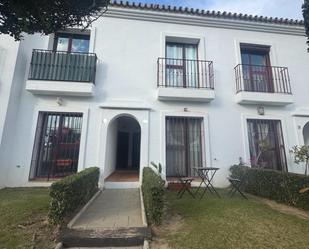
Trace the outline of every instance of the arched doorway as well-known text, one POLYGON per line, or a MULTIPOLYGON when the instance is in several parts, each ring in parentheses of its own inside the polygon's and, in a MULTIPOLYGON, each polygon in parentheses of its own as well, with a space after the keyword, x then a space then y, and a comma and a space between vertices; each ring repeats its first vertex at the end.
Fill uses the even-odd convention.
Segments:
POLYGON ((303 129, 303 135, 304 141, 304 145, 309 146, 309 122, 307 122, 303 129))
POLYGON ((106 156, 105 171, 107 176, 106 181, 114 181, 118 182, 125 181, 138 181, 139 177, 140 159, 141 129, 140 125, 136 119, 127 115, 123 115, 116 118, 110 123, 107 131, 106 156))

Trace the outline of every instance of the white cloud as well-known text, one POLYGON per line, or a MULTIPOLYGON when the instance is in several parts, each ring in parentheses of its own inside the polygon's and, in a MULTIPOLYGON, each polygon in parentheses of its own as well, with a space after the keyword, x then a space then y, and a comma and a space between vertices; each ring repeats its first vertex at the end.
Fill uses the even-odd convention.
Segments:
POLYGON ((289 18, 298 19, 302 19, 302 14, 301 7, 304 0, 193 0, 195 1, 186 0, 183 4, 194 5, 198 8, 204 9, 224 11, 256 15, 260 15, 267 16, 289 18))
POLYGON ((304 0, 135 0, 138 1, 150 3, 158 3, 168 5, 175 5, 179 6, 196 8, 208 10, 214 10, 232 12, 247 14, 268 16, 277 17, 289 18, 296 19, 303 19, 302 15, 301 6, 304 0))

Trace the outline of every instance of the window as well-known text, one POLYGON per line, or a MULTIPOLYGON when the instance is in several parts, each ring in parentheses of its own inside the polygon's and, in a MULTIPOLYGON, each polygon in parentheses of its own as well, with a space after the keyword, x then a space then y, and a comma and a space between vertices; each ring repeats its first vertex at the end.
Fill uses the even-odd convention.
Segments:
POLYGON ((88 53, 89 51, 89 46, 90 36, 88 35, 75 34, 63 33, 56 33, 55 35, 54 46, 54 50, 59 51, 73 52, 77 52, 88 53))
POLYGON ((282 131, 281 122, 277 120, 269 120, 247 119, 248 130, 249 144, 250 151, 251 165, 254 167, 271 169, 283 171, 287 170, 285 150, 284 145, 284 141, 282 131))
POLYGON ((268 46, 253 45, 247 44, 241 44, 241 58, 243 66, 243 71, 244 85, 245 91, 264 92, 273 92, 274 90, 272 79, 272 72, 269 55, 270 47, 268 46))
POLYGON ((166 42, 166 85, 176 87, 198 87, 199 82, 198 75, 198 49, 196 44, 186 44, 166 42))
POLYGON ((40 112, 39 114, 32 159, 30 178, 54 178, 63 177, 77 172, 79 153, 82 122, 82 114, 78 113, 54 113, 40 112))
POLYGON ((191 176, 195 175, 194 168, 203 166, 203 147, 204 140, 203 123, 203 118, 183 117, 166 117, 166 173, 168 177, 181 176, 191 176))

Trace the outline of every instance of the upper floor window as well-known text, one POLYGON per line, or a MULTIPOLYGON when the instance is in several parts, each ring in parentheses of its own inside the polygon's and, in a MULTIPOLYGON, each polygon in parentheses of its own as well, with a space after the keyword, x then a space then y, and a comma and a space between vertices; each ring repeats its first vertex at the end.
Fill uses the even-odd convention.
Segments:
POLYGON ((86 34, 80 34, 60 33, 56 33, 55 35, 54 46, 54 50, 58 51, 75 52, 80 52, 87 53, 89 52, 89 48, 90 36, 86 34))
POLYGON ((178 43, 166 42, 166 81, 167 85, 171 86, 182 87, 198 87, 198 48, 197 44, 190 44, 178 43))
POLYGON ((270 60, 269 56, 270 48, 269 46, 256 45, 248 44, 241 44, 241 56, 242 64, 252 65, 263 66, 270 66, 270 60))
POLYGON ((270 50, 269 46, 256 45, 248 44, 241 44, 240 48, 241 50, 241 58, 243 66, 244 89, 245 91, 264 92, 273 92, 274 90, 272 72, 269 54, 270 50))

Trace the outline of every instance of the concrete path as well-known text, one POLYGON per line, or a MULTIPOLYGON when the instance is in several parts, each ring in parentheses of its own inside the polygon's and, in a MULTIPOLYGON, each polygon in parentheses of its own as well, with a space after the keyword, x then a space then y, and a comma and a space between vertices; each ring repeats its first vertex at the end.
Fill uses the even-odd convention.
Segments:
POLYGON ((66 248, 85 249, 89 247, 94 248, 111 249, 115 248, 124 249, 141 249, 144 241, 150 239, 151 235, 150 229, 143 223, 140 192, 140 189, 109 189, 101 192, 87 207, 74 221, 70 228, 63 229, 61 235, 61 240, 66 248))
POLYGON ((101 247, 82 247, 66 248, 69 249, 143 249, 143 246, 139 246, 141 247, 103 247, 105 248, 101 247))
POLYGON ((114 230, 121 228, 139 227, 143 227, 141 207, 140 198, 140 194, 139 189, 123 189, 121 190, 104 190, 75 222, 72 228, 77 229, 105 230, 107 229, 114 230))

